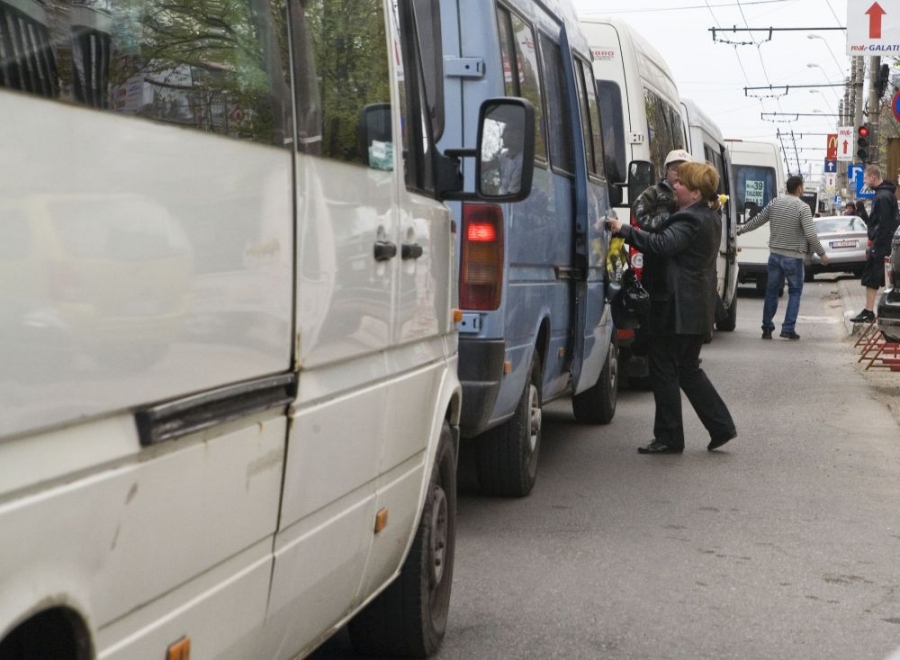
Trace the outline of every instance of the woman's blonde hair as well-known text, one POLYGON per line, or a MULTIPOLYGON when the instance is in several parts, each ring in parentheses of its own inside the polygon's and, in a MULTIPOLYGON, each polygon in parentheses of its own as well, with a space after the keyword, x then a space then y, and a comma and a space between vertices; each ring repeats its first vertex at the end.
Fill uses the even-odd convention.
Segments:
POLYGON ((711 209, 718 211, 721 205, 718 197, 719 175, 715 168, 708 163, 686 162, 681 165, 678 170, 678 177, 681 183, 691 191, 700 191, 702 199, 706 201, 711 209))

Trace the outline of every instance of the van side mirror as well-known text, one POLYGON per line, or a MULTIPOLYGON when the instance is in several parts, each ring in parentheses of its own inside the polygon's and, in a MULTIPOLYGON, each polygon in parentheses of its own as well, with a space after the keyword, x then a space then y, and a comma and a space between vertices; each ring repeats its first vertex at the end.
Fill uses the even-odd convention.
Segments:
POLYGON ((627 187, 628 189, 629 203, 633 204, 641 193, 654 184, 656 180, 655 166, 650 162, 646 161, 637 160, 629 163, 629 170, 627 187))
POLYGON ((478 135, 476 149, 476 193, 482 199, 498 202, 503 201, 519 201, 528 197, 531 191, 534 165, 535 136, 534 111, 532 104, 524 98, 498 98, 485 100, 480 109, 478 135))
POLYGON ((373 103, 363 107, 361 111, 358 126, 359 146, 364 164, 374 169, 392 171, 394 167, 393 158, 393 147, 391 105, 387 103, 373 103))

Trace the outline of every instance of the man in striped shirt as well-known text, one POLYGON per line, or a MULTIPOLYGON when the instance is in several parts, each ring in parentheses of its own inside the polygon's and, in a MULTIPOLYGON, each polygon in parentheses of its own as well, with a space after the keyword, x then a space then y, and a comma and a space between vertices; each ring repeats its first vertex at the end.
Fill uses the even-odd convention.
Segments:
POLYGON ((804 191, 802 177, 792 175, 786 182, 787 193, 775 199, 755 217, 736 230, 739 235, 757 228, 770 221, 769 255, 766 288, 762 325, 762 339, 771 339, 775 326, 773 320, 778 304, 778 292, 786 278, 789 297, 780 337, 792 340, 799 340, 800 336, 795 330, 804 280, 804 262, 812 250, 821 257, 823 264, 827 265, 829 260, 815 232, 810 206, 800 199, 804 191))

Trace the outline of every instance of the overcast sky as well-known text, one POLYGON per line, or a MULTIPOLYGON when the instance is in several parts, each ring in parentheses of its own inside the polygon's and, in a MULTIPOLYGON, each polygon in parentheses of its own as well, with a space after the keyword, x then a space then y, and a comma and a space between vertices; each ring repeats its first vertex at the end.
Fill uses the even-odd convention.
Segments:
MULTIPOLYGON (((581 15, 614 16, 626 21, 656 47, 672 70, 681 96, 692 99, 716 121, 727 138, 765 138, 775 140, 777 130, 794 131, 801 159, 813 160, 812 173, 816 179, 821 172, 826 140, 824 136, 799 136, 804 133, 835 132, 836 117, 802 117, 792 123, 775 123, 761 119, 760 112, 811 113, 817 111, 836 115, 838 99, 843 93, 842 87, 792 90, 784 97, 759 99, 745 96, 744 87, 834 83, 842 82, 849 73, 849 58, 846 54, 846 34, 844 30, 774 32, 770 41, 767 33, 753 32, 752 37, 759 45, 730 45, 714 43, 710 27, 792 28, 847 27, 847 0, 672 0, 572 0, 581 15), (820 67, 807 67, 812 62, 820 67)), ((734 41, 751 41, 751 32, 717 32, 717 37, 734 41)), ((805 162, 802 166, 804 175, 809 167, 805 162)), ((769 94, 765 90, 749 94, 769 94)))

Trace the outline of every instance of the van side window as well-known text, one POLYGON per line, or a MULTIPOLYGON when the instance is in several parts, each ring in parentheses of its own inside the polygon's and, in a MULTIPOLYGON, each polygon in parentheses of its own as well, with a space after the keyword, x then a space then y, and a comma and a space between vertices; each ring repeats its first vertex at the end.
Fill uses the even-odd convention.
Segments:
POLYGON ((593 83, 593 79, 590 65, 581 60, 576 58, 575 62, 576 70, 576 82, 578 89, 578 93, 587 166, 590 174, 602 178, 604 178, 602 133, 598 105, 593 83))
MULTIPOLYGON (((431 32, 418 13, 421 3, 416 0, 400 0, 392 2, 392 29, 391 36, 393 47, 400 59, 396 64, 395 76, 399 84, 400 107, 405 181, 407 189, 432 194, 435 189, 435 160, 434 141, 432 135, 433 115, 428 111, 427 84, 424 79, 421 43, 431 38, 431 32), (428 31, 424 34, 419 32, 420 28, 428 31)), ((381 4, 381 0, 366 0, 377 6, 381 4)))
MULTIPOLYGON (((360 0, 340 10, 332 3, 323 3, 312 0, 300 0, 292 13, 293 38, 295 43, 296 101, 299 123, 299 147, 301 151, 361 165, 369 164, 368 144, 363 146, 360 133, 365 108, 383 104, 386 109, 391 100, 388 68, 387 39, 380 0, 360 0)), ((391 143, 390 124, 388 120, 381 132, 382 143, 391 143)))
POLYGON ((663 176, 665 157, 672 149, 684 148, 684 135, 680 115, 673 107, 652 91, 645 87, 644 92, 645 107, 649 131, 648 137, 651 162, 655 165, 657 176, 663 176))
POLYGON ((619 183, 626 180, 625 136, 621 88, 615 82, 597 79, 596 84, 598 92, 601 123, 603 132, 604 162, 606 174, 610 181, 619 183))
POLYGON ((537 166, 547 166, 547 157, 543 113, 542 93, 539 75, 536 48, 536 41, 533 29, 519 17, 506 9, 498 6, 497 13, 500 32, 501 55, 504 69, 505 89, 507 96, 517 96, 525 98, 532 103, 535 113, 535 162, 537 166), (512 75, 514 70, 519 75, 512 75))
POLYGON ((704 144, 704 156, 707 162, 713 166, 719 175, 719 184, 717 192, 721 194, 726 193, 725 186, 727 179, 723 160, 720 153, 717 153, 711 145, 704 144))
POLYGON ((574 174, 573 136, 571 129, 571 109, 564 76, 564 62, 560 46, 552 41, 542 33, 540 37, 548 116, 554 119, 549 124, 551 163, 554 169, 570 174, 574 174))
POLYGON ((261 3, 256 0, 236 0, 227 4, 210 0, 139 0, 129 3, 94 3, 75 0, 24 0, 0 5, 0 87, 94 108, 232 137, 282 146, 290 138, 291 120, 283 0, 261 3))
POLYGON ((415 15, 418 37, 418 45, 422 64, 428 112, 431 119, 433 139, 437 142, 443 134, 444 124, 443 75, 443 55, 441 34, 440 9, 438 0, 414 0, 415 15))

